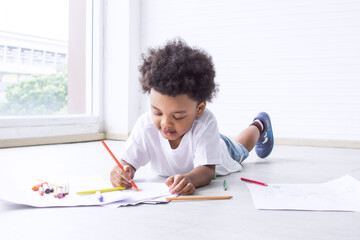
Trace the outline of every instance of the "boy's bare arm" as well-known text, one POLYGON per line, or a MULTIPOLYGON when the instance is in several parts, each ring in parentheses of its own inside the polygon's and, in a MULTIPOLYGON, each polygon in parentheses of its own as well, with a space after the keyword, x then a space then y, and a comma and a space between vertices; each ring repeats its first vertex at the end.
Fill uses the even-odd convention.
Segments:
POLYGON ((205 166, 200 166, 195 168, 191 171, 188 173, 184 175, 188 177, 189 177, 191 181, 195 188, 199 187, 204 186, 210 183, 214 176, 215 172, 215 165, 203 165, 205 166))

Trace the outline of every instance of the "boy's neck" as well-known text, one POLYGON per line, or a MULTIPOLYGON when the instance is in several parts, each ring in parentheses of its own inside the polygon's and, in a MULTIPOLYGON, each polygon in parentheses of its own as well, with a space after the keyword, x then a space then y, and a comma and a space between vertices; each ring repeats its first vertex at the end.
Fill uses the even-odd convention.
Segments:
POLYGON ((171 148, 174 149, 178 148, 178 147, 180 144, 183 137, 183 136, 179 137, 178 139, 174 140, 168 140, 169 143, 171 148))

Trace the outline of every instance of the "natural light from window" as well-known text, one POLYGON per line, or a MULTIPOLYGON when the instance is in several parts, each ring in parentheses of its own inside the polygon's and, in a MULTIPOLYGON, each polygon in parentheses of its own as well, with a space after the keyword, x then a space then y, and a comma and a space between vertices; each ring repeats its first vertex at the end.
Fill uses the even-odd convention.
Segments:
POLYGON ((102 2, 98 0, 13 0, 9 1, 0 1, 0 147, 40 144, 98 139, 102 137, 99 114, 100 110, 100 89, 99 85, 101 57, 101 16, 102 2))
POLYGON ((83 49, 80 48, 78 52, 70 52, 77 48, 78 42, 85 39, 85 25, 82 32, 71 28, 85 23, 85 19, 78 18, 79 22, 72 22, 69 30, 69 3, 73 4, 72 11, 84 11, 70 1, 62 0, 14 0, 10 1, 1 1, 0 6, 0 117, 7 116, 61 115, 72 114, 86 114, 85 58, 82 54, 85 50, 85 44, 82 42, 83 49), (83 34, 83 37, 69 36, 69 33, 83 34), (69 62, 74 63, 69 66, 69 62))

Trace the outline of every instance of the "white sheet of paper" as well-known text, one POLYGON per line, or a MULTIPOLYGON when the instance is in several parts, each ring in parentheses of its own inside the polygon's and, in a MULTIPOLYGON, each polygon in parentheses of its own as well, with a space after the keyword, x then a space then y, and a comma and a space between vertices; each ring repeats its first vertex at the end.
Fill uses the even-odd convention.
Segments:
POLYGON ((2 189, 0 193, 0 199, 13 203, 27 205, 37 207, 55 207, 78 206, 103 205, 111 207, 110 203, 118 202, 113 207, 122 205, 136 204, 148 201, 154 203, 157 198, 170 195, 167 186, 163 183, 144 182, 136 183, 141 191, 136 191, 133 189, 118 191, 102 193, 103 198, 103 202, 98 201, 96 194, 78 195, 77 192, 90 190, 110 188, 112 187, 108 180, 105 180, 97 176, 93 176, 91 177, 74 177, 50 179, 46 179, 46 181, 59 185, 67 183, 69 184, 69 195, 68 195, 61 199, 55 198, 53 193, 47 194, 41 197, 38 191, 34 192, 31 187, 41 182, 34 180, 30 180, 25 182, 12 182, 12 184, 0 184, 2 189))
POLYGON ((250 183, 246 183, 250 191, 254 204, 257 209, 288 210, 302 210, 325 211, 360 211, 360 181, 348 175, 342 177, 325 183, 317 184, 270 184, 266 187, 259 185, 250 183))
POLYGON ((168 202, 165 197, 173 197, 178 195, 170 195, 168 187, 164 184, 166 183, 155 183, 145 182, 143 183, 137 183, 138 186, 141 191, 134 193, 126 198, 122 200, 114 202, 109 204, 103 205, 105 207, 116 208, 122 206, 135 205, 141 203, 155 204, 160 203, 168 202))

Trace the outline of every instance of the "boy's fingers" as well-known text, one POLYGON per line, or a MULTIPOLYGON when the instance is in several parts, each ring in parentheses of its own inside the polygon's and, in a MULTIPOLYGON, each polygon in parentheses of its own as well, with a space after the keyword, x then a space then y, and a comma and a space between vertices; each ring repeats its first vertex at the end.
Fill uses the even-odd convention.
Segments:
POLYGON ((165 182, 165 184, 169 187, 173 184, 174 180, 174 176, 172 176, 168 178, 167 179, 165 182))
POLYGON ((195 192, 195 188, 194 187, 191 183, 187 183, 185 187, 179 192, 179 195, 190 195, 194 193, 195 192))
POLYGON ((123 172, 120 168, 121 167, 115 166, 112 171, 112 173, 119 175, 121 175, 122 171, 123 172))
POLYGON ((131 188, 131 184, 129 182, 130 179, 127 173, 123 171, 117 166, 115 166, 110 175, 110 180, 113 186, 116 187, 122 186, 127 188, 131 188))
POLYGON ((128 165, 127 167, 129 168, 126 169, 124 166, 124 170, 125 170, 129 171, 127 172, 122 170, 120 167, 116 166, 115 166, 113 170, 114 174, 115 174, 121 177, 122 178, 126 179, 128 182, 130 179, 129 174, 130 170, 128 165))
POLYGON ((112 178, 110 179, 113 186, 114 187, 122 187, 131 188, 131 184, 122 178, 123 179, 116 178, 112 178))
POLYGON ((124 173, 125 171, 127 178, 128 176, 127 180, 130 180, 131 178, 131 167, 127 165, 126 165, 122 168, 124 168, 124 173))
POLYGON ((130 166, 128 165, 124 165, 123 167, 125 172, 130 172, 131 170, 130 166))
POLYGON ((185 187, 188 182, 187 182, 186 178, 182 177, 176 177, 175 175, 175 180, 173 186, 175 186, 171 188, 170 191, 172 194, 177 193, 181 193, 181 190, 185 187))
POLYGON ((116 168, 115 168, 111 171, 110 176, 110 180, 113 186, 116 187, 120 184, 120 173, 118 172, 116 168))
POLYGON ((110 178, 111 183, 113 187, 120 187, 120 181, 116 180, 118 179, 110 178))
POLYGON ((122 181, 121 184, 121 186, 123 186, 127 188, 127 189, 132 188, 132 185, 127 181, 122 181))
POLYGON ((182 175, 176 175, 175 174, 174 179, 173 185, 175 186, 179 184, 184 178, 182 175))

